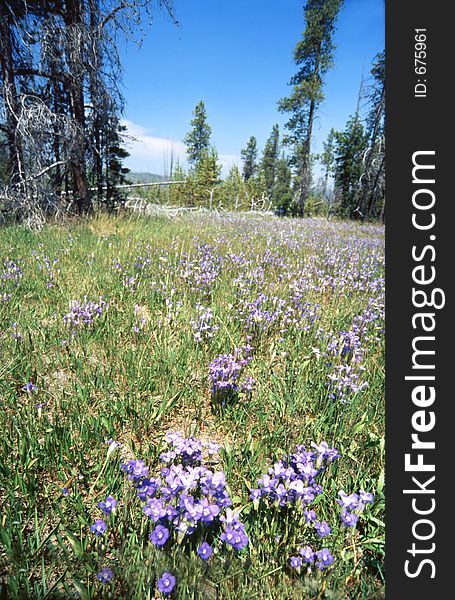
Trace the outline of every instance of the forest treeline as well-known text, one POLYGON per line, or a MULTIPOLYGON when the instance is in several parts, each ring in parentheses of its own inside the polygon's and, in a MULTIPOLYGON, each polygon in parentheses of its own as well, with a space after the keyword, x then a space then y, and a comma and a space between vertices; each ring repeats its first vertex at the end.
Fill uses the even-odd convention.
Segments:
MULTIPOLYGON (((128 182, 128 169, 124 166, 126 130, 120 122, 125 106, 120 86, 122 66, 119 47, 127 41, 139 41, 146 25, 157 11, 165 11, 175 23, 171 0, 4 0, 0 4, 0 207, 5 220, 41 220, 68 210, 82 214, 101 209, 112 211, 122 205, 125 198, 121 185, 128 182)), ((384 174, 385 148, 384 123, 385 93, 384 52, 374 57, 369 75, 360 86, 357 104, 343 131, 331 130, 320 154, 313 153, 314 126, 324 96, 323 91, 326 75, 333 66, 334 50, 333 38, 342 0, 308 0, 304 5, 304 31, 294 50, 295 74, 289 83, 291 93, 277 102, 278 110, 289 117, 282 133, 275 123, 263 149, 259 149, 256 137, 252 134, 241 151, 241 168, 234 165, 223 181, 217 152, 211 141, 211 129, 203 100, 196 105, 188 132, 184 139, 187 151, 187 170, 171 157, 167 176, 182 183, 165 190, 166 198, 183 205, 221 206, 228 209, 272 208, 280 215, 336 214, 348 218, 370 219, 385 218, 384 174), (314 177, 314 163, 318 164, 319 177, 314 177)), ((164 191, 158 187, 139 192, 153 200, 161 200, 164 191)))

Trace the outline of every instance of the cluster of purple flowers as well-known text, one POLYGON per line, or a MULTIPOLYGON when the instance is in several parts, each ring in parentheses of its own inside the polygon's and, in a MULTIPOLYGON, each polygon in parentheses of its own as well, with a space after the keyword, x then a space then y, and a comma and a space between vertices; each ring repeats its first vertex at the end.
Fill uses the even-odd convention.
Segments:
POLYGON ((339 400, 343 405, 347 403, 352 395, 368 387, 368 382, 361 380, 359 372, 363 371, 364 367, 360 366, 357 371, 352 365, 341 364, 343 365, 335 365, 328 377, 329 381, 330 397, 333 400, 339 400))
POLYGON ((72 301, 70 307, 70 312, 63 316, 64 324, 72 328, 74 333, 78 328, 87 328, 93 326, 94 322, 102 315, 107 306, 107 304, 101 296, 98 302, 88 301, 85 296, 83 302, 75 300, 72 301))
MULTIPOLYGON (((316 478, 323 472, 329 463, 339 457, 338 451, 334 448, 330 448, 325 441, 318 445, 312 442, 312 450, 307 451, 305 445, 297 445, 295 452, 276 462, 258 481, 259 487, 251 490, 250 498, 258 505, 261 500, 281 507, 298 505, 302 507, 310 504, 322 490, 322 486, 316 482, 316 478)), ((320 537, 326 536, 326 528, 317 522, 314 511, 305 511, 306 522, 312 522, 320 537)))
MULTIPOLYGON (((340 457, 337 449, 329 447, 324 441, 319 444, 311 443, 312 450, 307 450, 304 445, 297 445, 294 452, 275 463, 258 481, 259 487, 251 490, 250 497, 257 509, 262 502, 269 512, 273 507, 279 511, 287 509, 291 509, 294 514, 303 514, 306 535, 312 535, 317 539, 322 539, 330 535, 332 530, 326 521, 319 521, 316 512, 308 507, 323 490, 322 485, 316 482, 318 477, 327 468, 328 464, 340 457)), ((315 553, 310 547, 302 548, 300 557, 291 557, 291 566, 299 570, 304 562, 310 564, 316 561, 316 566, 321 570, 332 564, 333 558, 325 547, 315 553)))
POLYGON ((361 360, 365 349, 362 346, 362 342, 358 332, 353 330, 348 331, 341 331, 338 337, 334 336, 328 345, 327 349, 329 354, 335 356, 340 355, 345 362, 352 362, 359 363, 361 360))
POLYGON ((180 278, 184 280, 191 290, 201 292, 206 295, 212 292, 214 284, 221 272, 222 262, 222 257, 215 253, 214 249, 206 244, 200 244, 197 248, 195 255, 187 255, 183 257, 179 265, 180 269, 179 274, 180 278))
MULTIPOLYGON (((220 540, 238 551, 248 545, 248 537, 245 531, 245 526, 239 519, 239 515, 229 508, 232 503, 227 487, 225 475, 220 471, 213 471, 202 464, 204 451, 212 455, 220 446, 211 443, 205 444, 193 437, 185 438, 178 433, 170 433, 166 434, 167 449, 159 456, 163 465, 159 477, 151 477, 147 466, 140 460, 133 460, 120 466, 129 479, 134 483, 138 497, 144 503, 142 509, 154 525, 149 539, 156 547, 163 547, 170 541, 182 542, 185 538, 190 539, 193 534, 214 539, 221 531, 220 540)), ((198 546, 198 554, 203 560, 207 560, 213 552, 211 546, 205 541, 198 546)))
POLYGON ((374 494, 360 490, 359 493, 346 494, 342 489, 339 493, 340 499, 336 501, 341 507, 341 519, 344 527, 354 527, 359 519, 359 515, 363 512, 365 506, 374 502, 374 494))
POLYGON ((251 346, 243 346, 245 347, 235 348, 233 353, 220 355, 213 360, 209 366, 209 375, 212 386, 212 396, 222 400, 239 391, 250 391, 253 389, 254 379, 250 377, 243 377, 245 368, 252 360, 251 352, 252 350, 251 346))
POLYGON ((299 571, 305 563, 310 571, 313 564, 321 571, 325 569, 334 562, 334 558, 327 548, 322 548, 321 550, 314 552, 310 545, 299 549, 299 555, 290 557, 290 567, 299 571))
POLYGON ((214 317, 213 311, 209 308, 205 308, 201 304, 197 304, 196 308, 197 314, 196 318, 191 318, 190 323, 192 330, 194 340, 199 343, 207 341, 212 338, 219 329, 217 325, 213 323, 214 317))
POLYGON ((247 331, 253 332, 257 334, 267 331, 275 324, 279 322, 283 314, 283 310, 286 305, 286 300, 276 297, 270 298, 263 293, 260 293, 255 300, 240 305, 239 312, 241 318, 247 331))
POLYGON ((0 273, 0 289, 2 293, 0 297, 0 301, 5 302, 9 301, 12 296, 12 290, 18 287, 18 286, 23 274, 19 266, 13 261, 6 257, 3 261, 3 269, 0 273))
POLYGON ((38 268, 46 275, 48 280, 46 284, 46 288, 51 288, 54 286, 57 277, 60 273, 60 268, 55 268, 56 263, 58 262, 58 258, 54 258, 52 261, 46 256, 41 257, 35 252, 37 251, 32 251, 32 254, 38 262, 38 268))
POLYGON ((369 340, 368 330, 372 326, 377 330, 383 321, 384 315, 384 306, 376 302, 375 298, 369 298, 368 307, 359 315, 354 317, 350 330, 342 331, 336 336, 333 334, 327 345, 327 355, 341 359, 341 364, 330 364, 331 368, 328 385, 331 399, 340 401, 345 405, 352 395, 368 387, 368 382, 362 380, 362 373, 366 368, 361 364, 366 350, 366 344, 369 340))

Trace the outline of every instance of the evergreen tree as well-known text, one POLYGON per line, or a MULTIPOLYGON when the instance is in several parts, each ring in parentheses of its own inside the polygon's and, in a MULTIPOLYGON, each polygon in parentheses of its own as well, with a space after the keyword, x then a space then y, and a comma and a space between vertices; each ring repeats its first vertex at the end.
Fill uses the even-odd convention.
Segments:
POLYGON ((286 125, 288 133, 283 142, 292 146, 293 150, 292 162, 297 174, 297 191, 300 214, 303 216, 311 182, 311 143, 314 121, 317 109, 324 98, 322 90, 325 76, 332 64, 334 46, 332 41, 337 17, 344 0, 307 0, 304 10, 305 26, 303 37, 297 44, 294 51, 294 62, 300 68, 290 82, 293 87, 292 93, 278 102, 279 111, 292 115, 286 125))
POLYGON ((326 140, 323 144, 323 152, 319 159, 324 167, 324 175, 322 187, 322 194, 324 198, 327 193, 328 180, 329 176, 333 173, 334 162, 335 156, 334 154, 336 138, 336 132, 332 127, 326 140))
POLYGON ((274 187, 272 200, 274 208, 281 214, 288 214, 291 210, 293 196, 291 187, 292 173, 288 161, 283 154, 277 161, 276 175, 276 179, 274 187))
POLYGON ((222 185, 222 191, 224 198, 224 204, 228 206, 239 206, 246 190, 244 189, 245 183, 238 166, 235 163, 230 170, 222 185))
POLYGON ((210 145, 211 128, 207 121, 207 115, 204 103, 202 99, 196 106, 193 114, 193 118, 190 124, 192 129, 185 135, 184 142, 187 148, 188 163, 197 169, 199 164, 204 157, 207 158, 209 153, 210 145))
POLYGON ((186 173, 178 158, 177 158, 176 162, 175 167, 173 171, 171 179, 174 181, 185 181, 186 179, 186 173))
POLYGON ((255 137, 251 136, 247 144, 246 148, 241 150, 241 155, 243 163, 243 179, 246 181, 250 179, 255 177, 258 168, 257 161, 257 141, 255 137))
POLYGON ((358 195, 363 168, 363 160, 367 144, 367 135, 358 115, 356 114, 348 120, 345 130, 343 132, 334 134, 336 138, 335 153, 335 168, 334 172, 335 182, 335 193, 340 199, 340 212, 345 216, 352 218, 358 216, 358 195))
POLYGON ((118 117, 114 116, 111 124, 105 133, 105 139, 103 140, 105 172, 104 176, 106 184, 106 207, 109 212, 112 212, 118 204, 124 201, 124 195, 116 187, 126 183, 126 175, 130 170, 123 166, 124 159, 128 157, 129 153, 123 146, 123 141, 121 135, 126 131, 126 127, 120 124, 118 117))
POLYGON ((203 150, 197 164, 196 177, 201 184, 209 186, 218 183, 221 173, 221 166, 218 162, 218 153, 214 147, 211 147, 207 150, 203 150))
POLYGON ((265 145, 260 166, 260 170, 263 176, 266 192, 270 199, 273 197, 273 193, 275 182, 279 149, 279 127, 277 123, 272 127, 272 131, 265 145))

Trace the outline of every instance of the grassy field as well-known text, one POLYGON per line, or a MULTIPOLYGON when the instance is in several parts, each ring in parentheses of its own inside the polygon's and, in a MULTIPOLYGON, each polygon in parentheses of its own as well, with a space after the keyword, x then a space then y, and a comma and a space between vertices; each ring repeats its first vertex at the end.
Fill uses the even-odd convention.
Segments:
POLYGON ((65 226, 48 226, 36 233, 17 226, 0 230, 0 388, 1 392, 0 491, 0 591, 9 598, 244 599, 382 598, 384 594, 384 500, 383 227, 312 219, 296 220, 262 216, 216 216, 191 214, 173 221, 158 219, 99 218, 65 226))

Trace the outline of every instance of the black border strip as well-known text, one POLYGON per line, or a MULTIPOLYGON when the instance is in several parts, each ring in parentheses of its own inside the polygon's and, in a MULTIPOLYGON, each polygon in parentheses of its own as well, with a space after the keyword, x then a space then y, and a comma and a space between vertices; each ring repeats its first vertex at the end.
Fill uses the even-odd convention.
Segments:
POLYGON ((450 3, 415 0, 389 0, 386 4, 386 137, 387 144, 386 179, 387 210, 386 221, 386 563, 386 597, 392 600, 454 597, 451 566, 453 553, 448 543, 453 538, 452 493, 449 489, 453 475, 451 440, 455 440, 453 412, 454 394, 449 373, 454 372, 451 344, 455 328, 451 313, 452 300, 449 291, 452 280, 455 233, 455 185, 453 181, 455 152, 451 147, 454 136, 455 103, 451 90, 454 32, 455 25, 449 14, 450 3), (414 61, 422 46, 415 46, 416 29, 426 29, 424 65, 414 61), (412 288, 426 292, 430 306, 432 290, 439 289, 433 297, 434 305, 445 303, 444 307, 416 307, 425 300, 422 294, 413 297, 412 288), (412 449, 412 434, 418 435, 419 442, 427 442, 429 447, 412 449), (433 166, 434 169, 418 169, 413 173, 413 155, 415 164, 433 166), (432 283, 415 283, 418 279, 429 280, 434 272, 435 277, 432 283), (416 349, 435 351, 431 354, 413 354, 416 349), (419 313, 431 313, 433 317, 414 317, 419 313), (415 73, 416 66, 425 66, 425 72, 415 73), (419 460, 429 470, 418 471, 419 460), (429 205, 426 209, 413 207, 413 193, 414 204, 429 205), (410 465, 406 471, 405 459, 408 453, 410 465), (408 375, 419 379, 405 379, 408 375), (433 386, 435 398, 431 400, 433 386))

